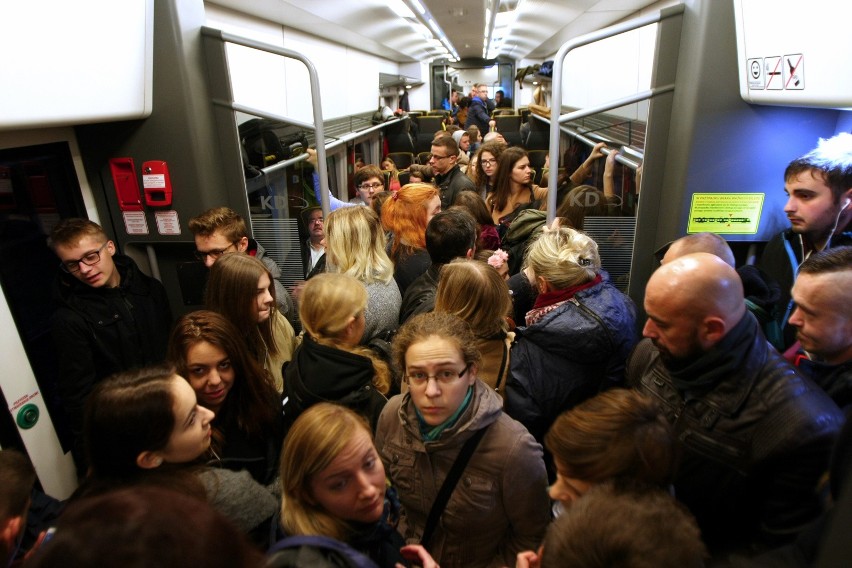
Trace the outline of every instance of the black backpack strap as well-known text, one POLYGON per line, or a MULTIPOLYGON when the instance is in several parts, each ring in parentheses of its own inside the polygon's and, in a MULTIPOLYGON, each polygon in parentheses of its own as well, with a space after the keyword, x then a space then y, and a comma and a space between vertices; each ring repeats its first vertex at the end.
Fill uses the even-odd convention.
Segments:
POLYGON ((488 427, 478 431, 465 442, 442 485, 430 510, 420 544, 427 549, 437 523, 444 510, 449 499, 461 475, 488 427))

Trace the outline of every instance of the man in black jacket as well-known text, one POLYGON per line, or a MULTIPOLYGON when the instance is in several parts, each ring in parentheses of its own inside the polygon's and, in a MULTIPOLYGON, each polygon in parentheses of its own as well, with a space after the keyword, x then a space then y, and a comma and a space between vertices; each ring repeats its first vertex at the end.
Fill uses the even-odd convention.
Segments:
POLYGON ((458 165, 459 149, 458 145, 450 133, 439 135, 432 141, 429 163, 435 175, 434 183, 439 187, 442 211, 453 205, 456 195, 462 191, 476 191, 475 183, 460 170, 458 165))
POLYGON ((117 253, 116 246, 96 223, 83 219, 68 219, 59 223, 50 234, 50 243, 61 262, 55 293, 59 306, 52 319, 52 331, 59 360, 59 391, 74 437, 73 455, 80 474, 85 472, 81 435, 85 402, 94 386, 103 379, 117 372, 162 362, 165 358, 172 317, 165 289, 160 282, 142 273, 131 258, 117 253))
POLYGON ((646 338, 636 348, 627 363, 628 382, 657 400, 673 426, 683 455, 674 479, 675 495, 694 513, 710 552, 718 555, 731 550, 747 551, 787 541, 821 512, 815 486, 828 465, 832 444, 844 418, 837 407, 811 380, 803 378, 767 343, 754 318, 746 311, 741 280, 735 270, 715 255, 695 252, 667 263, 653 274, 646 287, 645 307, 648 317, 643 333, 646 338))

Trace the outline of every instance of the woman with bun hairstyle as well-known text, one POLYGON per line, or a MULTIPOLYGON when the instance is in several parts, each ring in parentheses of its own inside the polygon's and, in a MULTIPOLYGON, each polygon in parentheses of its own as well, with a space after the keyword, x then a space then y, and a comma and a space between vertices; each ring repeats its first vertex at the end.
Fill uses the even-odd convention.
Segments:
POLYGON ((383 204, 381 218, 383 227, 392 234, 389 255, 395 266, 394 277, 403 296, 409 284, 428 269, 432 261, 426 249, 425 237, 426 227, 433 216, 442 210, 439 192, 435 185, 424 183, 405 185, 383 204))

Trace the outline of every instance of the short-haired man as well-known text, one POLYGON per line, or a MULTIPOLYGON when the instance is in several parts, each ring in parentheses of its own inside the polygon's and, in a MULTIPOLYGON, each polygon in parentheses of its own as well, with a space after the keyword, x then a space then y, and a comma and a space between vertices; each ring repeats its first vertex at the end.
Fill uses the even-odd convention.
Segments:
POLYGON ((474 182, 464 174, 458 166, 459 148, 453 137, 449 136, 436 136, 431 145, 431 154, 429 162, 435 176, 434 183, 439 187, 442 209, 447 209, 453 204, 458 193, 462 191, 477 191, 474 182))
POLYGON ((416 314, 434 311, 435 297, 441 268, 456 258, 472 258, 475 251, 475 244, 478 236, 476 222, 470 214, 463 210, 451 209, 436 214, 429 222, 426 229, 426 248, 431 260, 431 264, 427 271, 413 281, 407 288, 403 296, 400 312, 400 325, 416 314))
POLYGON ((278 307, 282 314, 289 319, 295 317, 292 300, 280 280, 281 270, 277 263, 266 255, 264 248, 254 239, 249 238, 247 226, 243 218, 235 211, 227 207, 217 207, 208 210, 189 220, 188 227, 193 234, 196 246, 196 256, 209 269, 223 254, 234 253, 245 253, 260 259, 270 272, 274 282, 278 307))
POLYGON ((365 166, 357 171, 354 176, 353 181, 355 187, 358 193, 358 196, 363 204, 367 206, 371 205, 375 195, 385 190, 384 175, 379 167, 371 164, 365 166))
POLYGON ((784 327, 786 346, 792 344, 795 330, 786 323, 793 308, 790 293, 799 266, 810 254, 835 246, 852 245, 852 134, 842 133, 828 139, 821 139, 815 149, 790 163, 784 172, 785 188, 788 198, 784 210, 791 224, 790 228, 774 236, 767 244, 760 261, 759 265, 769 276, 780 284, 782 293, 778 318, 780 325, 784 327))
POLYGON ((798 341, 801 347, 796 363, 800 370, 821 386, 842 409, 852 404, 852 303, 849 298, 852 287, 852 246, 843 246, 813 254, 801 266, 791 293, 795 306, 788 323, 796 329, 798 341))
POLYGON ((842 413, 824 392, 810 380, 800 376, 764 338, 755 319, 746 310, 741 282, 735 270, 715 255, 694 252, 665 264, 652 275, 647 285, 644 303, 648 318, 643 331, 645 338, 635 349, 627 364, 627 378, 637 389, 655 398, 676 430, 682 458, 674 480, 675 495, 694 513, 707 545, 716 554, 760 544, 778 544, 793 537, 805 524, 820 515, 820 501, 815 491, 819 477, 827 470, 833 442, 842 422, 842 413))
POLYGON ((488 105, 488 90, 486 84, 475 83, 471 92, 471 101, 468 110, 464 128, 467 129, 472 125, 476 125, 483 134, 489 132, 490 111, 488 105))
POLYGON ((0 451, 0 566, 17 566, 11 562, 26 528, 31 493, 35 483, 36 475, 32 465, 26 456, 16 450, 6 449, 0 451))
POLYGON ((303 271, 305 278, 317 267, 320 262, 324 264, 325 248, 323 241, 324 239, 324 221, 323 212, 320 207, 309 207, 301 211, 301 215, 309 235, 302 248, 302 259, 303 271))
POLYGON ((98 224, 85 219, 71 218, 57 223, 50 235, 50 245, 61 262, 54 294, 60 305, 52 317, 52 331, 59 362, 58 386, 74 439, 73 454, 80 474, 85 473, 81 439, 85 402, 94 386, 103 379, 117 372, 162 362, 165 358, 172 317, 165 288, 159 281, 142 273, 130 257, 118 254, 117 247, 98 224))

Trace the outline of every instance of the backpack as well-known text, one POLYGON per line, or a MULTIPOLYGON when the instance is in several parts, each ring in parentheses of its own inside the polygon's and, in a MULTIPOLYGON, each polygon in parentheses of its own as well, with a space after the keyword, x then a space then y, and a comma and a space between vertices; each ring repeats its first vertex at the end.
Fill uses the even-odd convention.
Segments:
POLYGON ((346 544, 330 537, 318 535, 298 535, 284 538, 271 547, 267 554, 267 568, 304 568, 308 567, 327 568, 379 568, 377 564, 370 558, 346 544))
POLYGON ((308 142, 305 131, 301 127, 270 119, 256 118, 240 124, 238 128, 241 143, 247 155, 248 164, 257 168, 262 168, 301 154, 308 148, 308 142))

